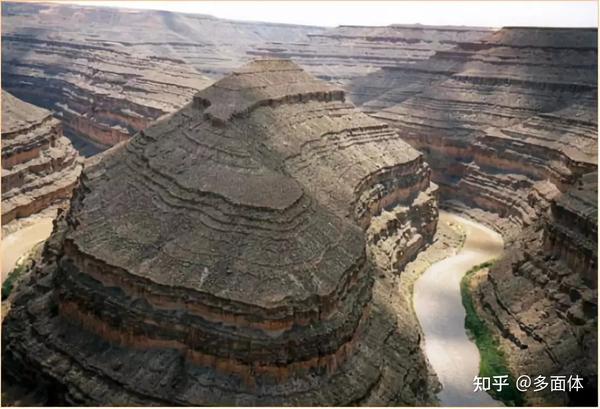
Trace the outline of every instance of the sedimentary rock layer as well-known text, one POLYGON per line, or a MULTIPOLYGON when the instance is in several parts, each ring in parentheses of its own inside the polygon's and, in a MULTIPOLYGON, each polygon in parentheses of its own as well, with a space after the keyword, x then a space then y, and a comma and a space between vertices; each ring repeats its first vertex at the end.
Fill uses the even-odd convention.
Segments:
POLYGON ((432 178, 440 187, 440 197, 446 206, 469 214, 501 231, 510 243, 505 255, 489 273, 489 279, 479 291, 490 322, 504 336, 515 373, 578 374, 586 376, 586 390, 580 394, 531 395, 531 402, 550 404, 594 402, 597 365, 596 348, 597 298, 597 267, 596 238, 597 180, 588 173, 597 171, 597 30, 590 29, 502 28, 479 42, 460 43, 452 51, 442 51, 413 67, 397 66, 355 81, 352 87, 354 99, 363 103, 364 110, 394 126, 411 145, 423 152, 432 169, 432 178))
POLYGON ((566 393, 545 391, 528 394, 527 399, 531 404, 582 405, 594 405, 597 401, 597 247, 597 173, 587 174, 565 193, 553 199, 548 219, 539 220, 526 229, 508 249, 505 256, 490 270, 489 279, 477 292, 489 320, 499 328, 506 340, 505 345, 509 350, 508 356, 517 373, 533 373, 548 376, 564 375, 568 378, 577 375, 583 378, 583 389, 578 392, 566 393))
MULTIPOLYGON (((383 27, 355 26, 343 26, 327 29, 313 30, 306 35, 306 40, 301 42, 270 42, 247 53, 251 55, 268 56, 278 56, 292 59, 320 78, 344 84, 356 78, 361 79, 365 74, 378 72, 382 68, 403 65, 410 66, 428 59, 436 52, 453 49, 458 43, 476 41, 489 34, 490 30, 485 28, 407 25, 392 25, 383 27)), ((349 95, 354 100, 354 94, 349 95)))
MULTIPOLYGON (((417 26, 406 41, 417 43, 417 39, 412 38, 422 30, 423 40, 429 52, 422 54, 422 58, 405 61, 396 61, 383 65, 367 75, 353 77, 348 84, 349 95, 352 101, 361 107, 363 111, 371 113, 396 105, 434 85, 440 83, 459 71, 463 65, 473 57, 482 41, 494 33, 491 29, 459 27, 438 27, 417 26)), ((410 32, 410 27, 405 27, 406 32, 410 32)))
MULTIPOLYGON (((563 192, 582 174, 593 171, 597 166, 597 99, 596 95, 597 37, 595 30, 506 28, 494 33, 479 44, 457 45, 462 60, 432 83, 430 70, 423 74, 415 95, 405 98, 406 77, 399 68, 398 92, 391 90, 385 98, 379 98, 377 104, 386 103, 386 107, 372 115, 394 125, 411 145, 423 151, 433 167, 433 177, 440 185, 442 198, 462 201, 468 205, 497 213, 518 228, 531 222, 536 215, 536 209, 528 200, 535 183, 547 180, 563 192), (393 102, 395 95, 400 95, 397 103, 393 102)), ((438 66, 438 60, 448 54, 441 53, 424 64, 431 68, 438 66)))
POLYGON ((81 160, 69 141, 62 133, 61 122, 51 116, 50 112, 27 103, 16 98, 3 90, 2 97, 2 225, 6 224, 18 218, 27 217, 52 205, 67 203, 81 170, 81 160))
POLYGON ((91 154, 128 138, 136 131, 145 127, 155 119, 180 107, 198 90, 210 83, 208 79, 177 62, 157 60, 105 47, 84 45, 73 42, 56 41, 46 38, 33 38, 16 35, 3 35, 3 87, 28 101, 55 111, 65 127, 65 132, 76 137, 84 137, 93 143, 80 146, 84 154, 91 154), (24 54, 28 54, 27 60, 20 58, 24 54))
POLYGON ((367 27, 348 27, 329 28, 224 20, 204 15, 53 4, 26 4, 5 2, 2 9, 3 17, 2 35, 3 87, 23 99, 57 112, 63 121, 66 133, 75 141, 78 148, 88 156, 129 137, 164 113, 172 112, 185 104, 195 92, 241 64, 257 57, 276 57, 291 58, 317 77, 341 83, 389 65, 410 64, 428 58, 436 51, 451 49, 459 42, 475 41, 490 32, 485 29, 415 26, 367 27))
POLYGON ((430 172, 422 157, 387 126, 361 113, 346 101, 343 91, 316 80, 289 61, 267 60, 249 64, 197 94, 188 106, 93 160, 84 173, 68 215, 57 224, 42 262, 15 300, 3 332, 3 375, 21 382, 44 382, 59 391, 48 399, 56 403, 115 404, 274 405, 423 404, 431 400, 425 360, 420 351, 418 330, 404 298, 383 281, 395 267, 404 265, 434 234, 437 221, 436 187, 429 180, 430 172), (367 240, 388 241, 386 255, 368 253, 367 240))

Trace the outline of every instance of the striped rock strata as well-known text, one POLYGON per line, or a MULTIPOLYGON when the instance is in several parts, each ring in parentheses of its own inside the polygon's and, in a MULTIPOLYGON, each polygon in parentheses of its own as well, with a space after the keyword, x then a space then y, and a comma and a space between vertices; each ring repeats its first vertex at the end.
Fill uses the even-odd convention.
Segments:
MULTIPOLYGON (((93 29, 99 21, 84 21, 76 9, 66 8, 66 13, 59 16, 52 16, 53 5, 37 5, 7 4, 2 11, 6 23, 2 29, 2 48, 3 88, 26 101, 53 111, 63 124, 65 133, 86 157, 126 139, 161 116, 179 109, 199 90, 209 85, 212 81, 181 61, 115 46, 109 42, 91 41, 97 36, 93 29), (81 28, 80 24, 90 27, 90 33, 80 32, 76 38, 70 37, 81 28)), ((99 19, 105 30, 120 31, 110 17, 100 13, 99 19)), ((147 26, 139 32, 152 31, 147 26)))
POLYGON ((526 228, 489 273, 489 280, 477 291, 488 319, 495 324, 506 338, 510 359, 515 369, 515 373, 550 376, 562 375, 568 378, 575 375, 581 376, 583 389, 577 392, 532 392, 526 396, 530 404, 576 405, 595 405, 597 401, 597 341, 598 309, 597 278, 598 274, 597 257, 597 206, 598 182, 597 173, 585 174, 571 189, 551 201, 551 209, 547 216, 526 228))
POLYGON ((432 401, 425 360, 420 350, 417 326, 408 303, 389 282, 392 270, 407 263, 433 236, 437 222, 436 188, 421 155, 401 140, 395 130, 361 113, 345 100, 345 92, 318 81, 289 61, 265 60, 249 64, 196 95, 191 104, 96 158, 85 171, 67 217, 58 221, 41 263, 17 295, 3 331, 3 375, 19 382, 49 385, 51 403, 104 404, 282 405, 423 404, 432 401))
POLYGON ((486 29, 415 26, 363 27, 346 26, 331 28, 224 20, 205 15, 58 4, 28 4, 4 2, 2 10, 2 52, 3 86, 20 98, 55 111, 63 121, 67 135, 77 142, 75 146, 87 156, 129 137, 163 114, 172 112, 185 104, 195 92, 242 64, 258 57, 290 58, 319 78, 341 83, 386 66, 420 61, 429 57, 436 51, 451 49, 459 42, 473 42, 490 32, 486 29))
MULTIPOLYGON (((504 28, 479 43, 459 44, 452 53, 442 52, 421 64, 421 71, 397 66, 395 87, 364 105, 368 112, 386 105, 372 115, 391 123, 411 145, 424 152, 432 166, 434 180, 439 184, 442 198, 463 203, 499 215, 510 227, 499 225, 510 238, 523 226, 531 223, 539 212, 529 199, 532 193, 548 196, 554 188, 544 185, 546 180, 559 191, 565 191, 579 176, 597 169, 597 79, 597 30, 564 29, 504 28)), ((386 77, 395 75, 392 71, 386 77)))
POLYGON ((597 29, 579 29, 503 28, 479 43, 460 44, 452 51, 439 52, 428 60, 410 67, 400 66, 355 82, 352 93, 363 102, 364 109, 397 128, 404 139, 422 152, 432 167, 432 178, 440 187, 440 196, 445 206, 468 214, 500 230, 510 244, 504 256, 490 272, 488 281, 479 289, 479 296, 486 311, 486 317, 502 336, 515 374, 585 375, 585 390, 580 393, 530 394, 530 404, 596 404, 597 354, 597 254, 596 250, 597 168, 597 29))
POLYGON ((16 219, 27 217, 53 205, 67 204, 82 168, 81 160, 68 139, 62 135, 61 122, 53 118, 50 112, 27 103, 2 90, 2 225, 8 224, 16 219))

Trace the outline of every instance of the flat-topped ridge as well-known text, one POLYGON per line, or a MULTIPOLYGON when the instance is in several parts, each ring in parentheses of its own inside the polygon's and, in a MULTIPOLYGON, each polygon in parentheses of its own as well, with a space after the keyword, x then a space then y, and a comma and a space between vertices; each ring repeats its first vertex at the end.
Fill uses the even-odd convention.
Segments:
MULTIPOLYGON (((184 352, 180 358, 217 376, 236 376, 240 382, 227 387, 227 403, 258 386, 255 400, 281 402, 279 387, 302 393, 306 403, 336 403, 330 397, 312 398, 312 385, 305 393, 303 384, 363 369, 353 361, 363 353, 381 349, 384 338, 367 339, 371 331, 388 321, 373 292, 376 266, 367 245, 366 227, 385 210, 393 211, 398 221, 384 225, 385 234, 404 237, 377 259, 386 270, 393 263, 395 272, 432 238, 437 220, 435 186, 430 183, 428 167, 421 154, 402 141, 390 127, 366 115, 344 100, 342 92, 310 76, 289 60, 261 60, 250 63, 198 94, 195 102, 164 118, 86 167, 66 218, 61 220, 55 274, 59 319, 79 326, 90 335, 132 351, 165 347, 184 352), (279 382, 273 390, 273 378, 279 382)), ((193 404, 215 403, 211 393, 186 398, 193 404)), ((343 386, 330 387, 345 403, 353 400, 343 386)), ((98 368, 103 378, 114 378, 102 363, 98 368)), ((389 317, 391 326, 398 325, 396 317, 389 317)), ((143 371, 146 381, 154 372, 143 371)))
POLYGON ((279 59, 265 59, 251 62, 209 87, 196 94, 194 98, 195 107, 205 108, 205 116, 218 121, 226 121, 237 115, 243 115, 259 106, 264 105, 295 102, 345 100, 344 90, 318 80, 303 70, 292 61, 279 59))
POLYGON ((1 97, 2 113, 2 121, 1 130, 3 138, 12 133, 23 131, 42 122, 46 119, 51 116, 50 112, 42 108, 33 105, 19 99, 2 89, 1 97))
POLYGON ((532 47, 581 50, 590 50, 597 49, 597 41, 598 35, 596 29, 580 28, 558 28, 536 27, 504 27, 483 40, 482 43, 520 47, 532 47))

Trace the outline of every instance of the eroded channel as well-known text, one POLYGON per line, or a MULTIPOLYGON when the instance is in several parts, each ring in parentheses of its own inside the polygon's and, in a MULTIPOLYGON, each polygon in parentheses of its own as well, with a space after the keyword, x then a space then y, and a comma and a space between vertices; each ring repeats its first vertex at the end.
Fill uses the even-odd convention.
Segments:
POLYGON ((440 211, 440 223, 456 223, 462 225, 466 234, 464 246, 454 255, 436 263, 429 267, 417 281, 414 287, 414 307, 424 334, 424 350, 443 387, 438 396, 442 405, 447 406, 497 406, 502 404, 485 393, 473 391, 473 378, 479 373, 480 355, 476 346, 466 333, 464 325, 465 319, 465 311, 461 301, 460 282, 464 274, 473 267, 500 256, 503 250, 503 240, 499 234, 480 224, 456 215, 440 211))

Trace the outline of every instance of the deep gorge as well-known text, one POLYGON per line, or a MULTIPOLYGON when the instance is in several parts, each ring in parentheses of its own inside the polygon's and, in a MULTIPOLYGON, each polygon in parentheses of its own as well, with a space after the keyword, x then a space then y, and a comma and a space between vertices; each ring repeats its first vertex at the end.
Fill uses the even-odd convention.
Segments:
POLYGON ((503 234, 506 249, 475 294, 517 373, 579 374, 585 377, 585 394, 550 393, 527 396, 530 404, 560 405, 597 402, 597 30, 522 27, 488 28, 408 26, 328 28, 228 21, 207 16, 149 11, 136 12, 63 5, 2 3, 2 88, 18 98, 47 109, 37 128, 18 130, 23 146, 10 148, 3 129, 3 224, 68 199, 75 187, 69 210, 58 218, 42 258, 17 294, 3 330, 3 375, 24 382, 49 384, 61 391, 51 399, 54 404, 322 404, 425 405, 434 401, 434 384, 419 346, 421 334, 408 301, 391 286, 409 262, 434 243, 440 207, 467 216, 503 234), (29 184, 41 171, 33 165, 58 144, 64 158, 44 168, 50 200, 31 198, 29 184), (60 172, 80 172, 80 162, 60 128, 87 159, 78 182, 59 187, 60 172), (63 28, 57 22, 76 14, 78 23, 63 28), (4 214, 9 199, 25 209, 4 214), (153 368, 166 367, 164 379, 153 368), (367 381, 355 385, 358 373, 367 381))

